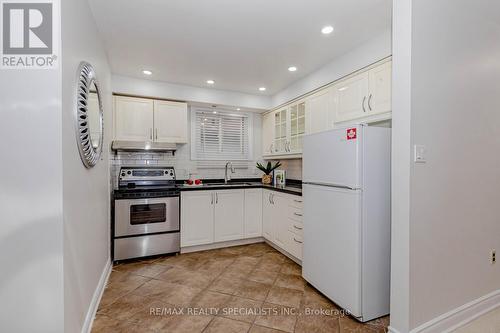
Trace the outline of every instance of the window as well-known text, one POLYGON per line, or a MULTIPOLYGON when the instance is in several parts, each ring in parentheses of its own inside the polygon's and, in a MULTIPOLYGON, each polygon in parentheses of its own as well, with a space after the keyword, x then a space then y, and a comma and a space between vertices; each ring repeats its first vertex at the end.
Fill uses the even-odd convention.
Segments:
POLYGON ((228 160, 251 160, 250 144, 251 140, 251 125, 250 127, 251 115, 244 113, 236 113, 224 111, 215 111, 207 109, 193 109, 191 116, 192 156, 193 160, 223 161, 228 160))

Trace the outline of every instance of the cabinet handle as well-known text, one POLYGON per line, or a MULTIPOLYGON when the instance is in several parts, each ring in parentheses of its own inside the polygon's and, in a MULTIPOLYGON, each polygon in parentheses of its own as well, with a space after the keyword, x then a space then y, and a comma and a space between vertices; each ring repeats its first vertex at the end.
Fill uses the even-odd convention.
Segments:
POLYGON ((211 199, 211 205, 213 205, 214 201, 214 195, 212 192, 211 199))
POLYGON ((158 140, 158 130, 156 127, 155 132, 155 140, 158 140))
POLYGON ((363 99, 362 106, 364 114, 366 111, 365 106, 366 96, 364 96, 363 99))
POLYGON ((370 112, 372 109, 371 104, 372 94, 370 94, 368 100, 368 105, 370 112))
POLYGON ((299 213, 294 212, 294 215, 302 217, 303 215, 299 213))
POLYGON ((271 205, 272 204, 274 204, 274 194, 270 194, 271 205))
POLYGON ((300 230, 304 229, 295 225, 293 225, 293 227, 299 230, 300 230))
POLYGON ((218 193, 215 193, 216 199, 216 204, 218 204, 218 193))
POLYGON ((273 153, 274 146, 272 143, 270 146, 270 153, 273 153))
POLYGON ((297 240, 295 237, 293 238, 295 242, 303 244, 302 243, 304 242, 297 240))
POLYGON ((302 203, 303 201, 302 200, 298 200, 294 199, 294 202, 298 203, 302 203))

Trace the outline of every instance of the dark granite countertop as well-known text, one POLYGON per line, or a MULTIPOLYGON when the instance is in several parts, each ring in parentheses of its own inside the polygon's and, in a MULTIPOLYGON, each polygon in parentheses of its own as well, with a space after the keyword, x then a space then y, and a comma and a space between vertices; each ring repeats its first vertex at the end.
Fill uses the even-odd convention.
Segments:
POLYGON ((223 180, 215 179, 217 180, 203 180, 203 185, 199 186, 183 185, 184 180, 176 186, 182 191, 189 191, 212 190, 238 189, 255 188, 262 188, 290 194, 295 195, 302 196, 302 186, 301 181, 293 180, 287 180, 287 185, 283 186, 265 185, 261 183, 260 179, 233 179, 226 185, 223 180))

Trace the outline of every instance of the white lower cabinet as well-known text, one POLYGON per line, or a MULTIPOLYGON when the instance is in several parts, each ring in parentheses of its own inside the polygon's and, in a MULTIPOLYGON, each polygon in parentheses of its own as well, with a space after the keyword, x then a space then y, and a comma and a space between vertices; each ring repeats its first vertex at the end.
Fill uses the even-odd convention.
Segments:
POLYGON ((263 202, 262 189, 246 189, 244 192, 245 197, 244 198, 245 211, 244 222, 244 238, 248 238, 261 237, 263 232, 262 220, 263 216, 263 202))
POLYGON ((274 230, 274 234, 271 240, 277 245, 282 248, 286 250, 288 223, 287 215, 288 201, 286 197, 280 194, 273 193, 272 197, 273 209, 274 210, 273 215, 274 230))
POLYGON ((245 203, 244 190, 230 190, 210 191, 201 190, 197 191, 187 191, 181 193, 181 247, 204 245, 220 242, 234 240, 243 239, 245 235, 244 231, 245 215, 244 217, 245 203))
POLYGON ((245 203, 244 190, 223 190, 215 192, 215 218, 214 222, 215 226, 215 235, 214 240, 217 242, 235 240, 244 238, 244 211, 245 203))
POLYGON ((181 247, 209 244, 214 242, 214 191, 194 191, 190 192, 181 192, 181 247))
POLYGON ((276 245, 298 259, 302 261, 302 230, 303 226, 302 219, 302 200, 300 197, 267 190, 263 190, 263 234, 264 238, 276 245))
POLYGON ((263 207, 263 222, 262 220, 263 228, 263 237, 269 240, 271 240, 274 234, 273 228, 274 222, 273 224, 274 216, 273 218, 274 208, 271 199, 274 192, 268 190, 264 190, 263 193, 262 205, 263 207))
POLYGON ((298 235, 288 230, 287 235, 287 243, 285 248, 289 253, 295 257, 300 260, 302 260, 303 243, 303 239, 302 236, 298 236, 298 235))
POLYGON ((181 193, 181 247, 187 247, 214 244, 215 243, 263 237, 297 259, 302 260, 302 197, 269 190, 255 189, 233 190, 207 190, 187 191, 181 193))

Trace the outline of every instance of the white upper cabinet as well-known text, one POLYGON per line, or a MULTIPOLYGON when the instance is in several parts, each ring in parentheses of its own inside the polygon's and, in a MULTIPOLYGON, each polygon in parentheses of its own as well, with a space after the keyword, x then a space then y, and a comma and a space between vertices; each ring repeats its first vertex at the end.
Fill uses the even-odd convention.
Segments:
POLYGON ((307 126, 306 133, 309 134, 325 131, 333 128, 333 115, 334 111, 333 94, 332 87, 327 89, 324 89, 306 98, 306 120, 307 126))
POLYGON ((128 141, 149 141, 153 139, 153 129, 154 107, 153 100, 120 96, 115 96, 114 101, 114 108, 115 112, 114 117, 114 122, 115 140, 128 141))
POLYGON ((263 115, 263 134, 263 155, 267 157, 280 156, 279 158, 296 157, 301 154, 303 137, 306 132, 306 105, 304 101, 300 101, 263 115))
POLYGON ((369 74, 365 72, 345 80, 333 87, 336 107, 335 106, 336 113, 335 118, 336 122, 340 122, 362 117, 366 116, 367 108, 366 104, 368 97, 369 85, 368 81, 369 74))
POLYGON ((392 111, 391 98, 392 100, 392 62, 387 62, 374 68, 369 71, 369 88, 370 94, 368 98, 368 112, 371 114, 379 114, 392 111))
POLYGON ((244 238, 244 190, 223 190, 215 192, 215 242, 235 240, 244 238))
POLYGON ((187 143, 188 133, 188 115, 187 104, 178 102, 155 100, 154 103, 154 122, 155 140, 156 142, 177 143, 187 143))
POLYGON ((265 113, 262 118, 262 146, 263 144, 262 150, 264 156, 273 154, 274 138, 274 117, 273 113, 265 113))
POLYGON ((289 144, 288 137, 289 139, 288 133, 289 129, 288 112, 288 108, 284 108, 274 112, 274 137, 273 152, 276 154, 283 154, 288 152, 288 142, 289 144))
POLYGON ((302 153, 302 143, 304 135, 316 133, 329 130, 346 123, 368 123, 390 119, 392 110, 391 106, 392 90, 391 79, 392 61, 384 60, 363 71, 351 75, 313 93, 302 100, 288 104, 280 108, 263 115, 263 154, 266 159, 279 158, 299 158, 302 153))
POLYGON ((302 152, 303 141, 303 137, 306 132, 306 105, 304 101, 299 103, 291 106, 290 109, 290 135, 288 148, 288 152, 295 154, 302 152))
POLYGON ((382 120, 373 117, 377 115, 387 114, 386 119, 390 118, 391 106, 392 86, 391 82, 392 62, 388 61, 359 74, 353 76, 334 85, 335 117, 335 122, 342 122, 356 120, 382 120))
POLYGON ((114 140, 125 141, 148 141, 170 143, 186 143, 188 135, 188 112, 186 103, 174 102, 122 96, 114 96, 114 140))

